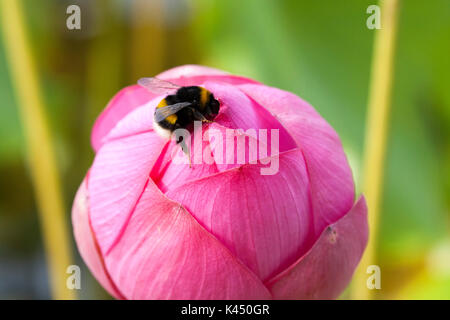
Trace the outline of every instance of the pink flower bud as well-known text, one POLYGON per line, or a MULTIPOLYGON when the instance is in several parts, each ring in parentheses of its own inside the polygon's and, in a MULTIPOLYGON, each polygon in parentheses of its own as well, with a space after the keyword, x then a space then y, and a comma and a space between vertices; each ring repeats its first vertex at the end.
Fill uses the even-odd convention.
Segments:
POLYGON ((264 85, 252 80, 202 66, 181 66, 156 76, 181 86, 199 85, 213 93, 220 103, 220 112, 212 123, 205 123, 191 134, 193 143, 191 158, 204 161, 193 161, 192 165, 175 163, 173 155, 181 152, 180 145, 159 136, 154 130, 152 121, 156 106, 166 96, 154 94, 137 85, 125 88, 115 96, 97 120, 92 133, 92 144, 96 152, 95 159, 75 198, 72 215, 75 236, 81 255, 96 278, 114 297, 124 299, 332 299, 337 297, 348 284, 366 246, 368 232, 365 201, 362 196, 356 203, 352 174, 338 136, 328 123, 307 103, 292 93, 264 85), (232 146, 233 155, 227 156, 228 146, 222 150, 213 136, 212 131, 225 134, 228 129, 241 129, 234 140, 245 139, 244 147, 232 146), (255 142, 257 152, 251 157, 250 142, 255 142), (244 163, 237 161, 244 151, 244 163), (266 146, 267 155, 259 153, 266 146))

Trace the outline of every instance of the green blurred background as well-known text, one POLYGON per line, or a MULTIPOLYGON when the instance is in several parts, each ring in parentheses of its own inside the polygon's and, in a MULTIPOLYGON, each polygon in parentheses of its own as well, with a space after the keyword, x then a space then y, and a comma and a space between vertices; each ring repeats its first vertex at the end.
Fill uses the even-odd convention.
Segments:
MULTIPOLYGON (((110 98, 122 87, 134 83, 141 77, 154 75, 173 66, 190 63, 207 65, 254 78, 261 82, 294 92, 312 104, 339 133, 353 169, 357 189, 360 190, 360 177, 374 32, 366 27, 367 7, 378 1, 354 0, 337 1, 261 0, 129 0, 38 0, 23 0, 23 6, 34 59, 36 64, 61 176, 68 225, 70 221, 70 209, 75 193, 94 157, 89 138, 93 123, 110 98), (73 3, 81 7, 81 30, 68 30, 66 8, 73 3)), ((378 264, 381 268, 382 288, 375 296, 382 299, 450 298, 450 15, 450 1, 446 0, 401 0, 394 68, 394 78, 380 228, 377 246, 378 264)), ((0 298, 51 299, 45 255, 27 159, 23 131, 2 38, 0 34, 0 298)), ((72 242, 76 263, 82 267, 82 288, 78 293, 81 298, 105 298, 109 297, 90 275, 72 242)))

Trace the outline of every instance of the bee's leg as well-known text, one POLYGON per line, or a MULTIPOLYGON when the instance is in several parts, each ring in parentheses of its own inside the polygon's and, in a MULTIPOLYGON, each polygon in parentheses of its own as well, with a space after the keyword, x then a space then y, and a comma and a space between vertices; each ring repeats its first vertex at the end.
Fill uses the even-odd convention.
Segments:
MULTIPOLYGON (((179 134, 181 135, 176 134, 176 130, 174 132, 175 140, 176 144, 179 144, 181 148, 184 153, 188 158, 189 162, 189 166, 191 169, 191 162, 190 151, 187 144, 185 140, 187 137, 183 135, 179 134)), ((174 125, 176 129, 179 129, 181 128, 179 124, 178 123, 174 125)))
POLYGON ((192 167, 191 162, 190 151, 185 142, 184 139, 176 143, 179 143, 182 149, 182 150, 188 158, 189 162, 189 168, 191 168, 192 167))
POLYGON ((209 120, 204 117, 204 115, 197 110, 196 109, 192 109, 194 116, 196 120, 202 120, 200 121, 209 123, 213 121, 211 121, 209 120))

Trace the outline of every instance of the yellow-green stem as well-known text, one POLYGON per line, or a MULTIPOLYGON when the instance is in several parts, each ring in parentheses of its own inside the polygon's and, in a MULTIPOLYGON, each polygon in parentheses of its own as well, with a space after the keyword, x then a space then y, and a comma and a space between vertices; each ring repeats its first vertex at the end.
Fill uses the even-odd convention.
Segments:
POLYGON ((52 295, 54 299, 76 299, 75 291, 67 289, 66 282, 67 276, 66 271, 71 262, 71 258, 67 224, 64 209, 58 172, 48 124, 44 112, 43 102, 27 36, 21 1, 17 0, 0 0, 0 8, 5 50, 9 64, 13 86, 16 94, 27 147, 26 152, 28 159, 35 195, 39 210, 39 214, 49 268, 48 273, 51 283, 52 295))
POLYGON ((388 127, 393 72, 393 61, 395 49, 398 9, 398 0, 380 0, 381 12, 381 29, 376 31, 370 83, 364 154, 363 161, 363 179, 362 190, 366 197, 368 208, 368 217, 370 234, 367 247, 353 280, 352 294, 354 299, 370 299, 374 297, 376 289, 369 290, 366 283, 369 276, 366 272, 368 266, 376 263, 376 249, 377 241, 384 170, 384 161, 386 150, 386 143, 388 132, 388 127))

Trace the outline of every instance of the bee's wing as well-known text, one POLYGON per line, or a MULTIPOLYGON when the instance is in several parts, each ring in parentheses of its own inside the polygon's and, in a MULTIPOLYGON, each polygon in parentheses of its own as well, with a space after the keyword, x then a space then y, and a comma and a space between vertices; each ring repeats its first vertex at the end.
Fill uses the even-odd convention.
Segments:
POLYGON ((153 77, 149 77, 151 78, 142 78, 138 80, 138 84, 153 93, 158 94, 170 94, 180 88, 181 87, 177 85, 170 82, 153 77))
POLYGON ((164 106, 165 107, 156 108, 154 116, 155 122, 159 122, 171 115, 174 114, 180 110, 191 105, 191 103, 189 102, 180 102, 182 103, 177 103, 172 105, 164 106))

